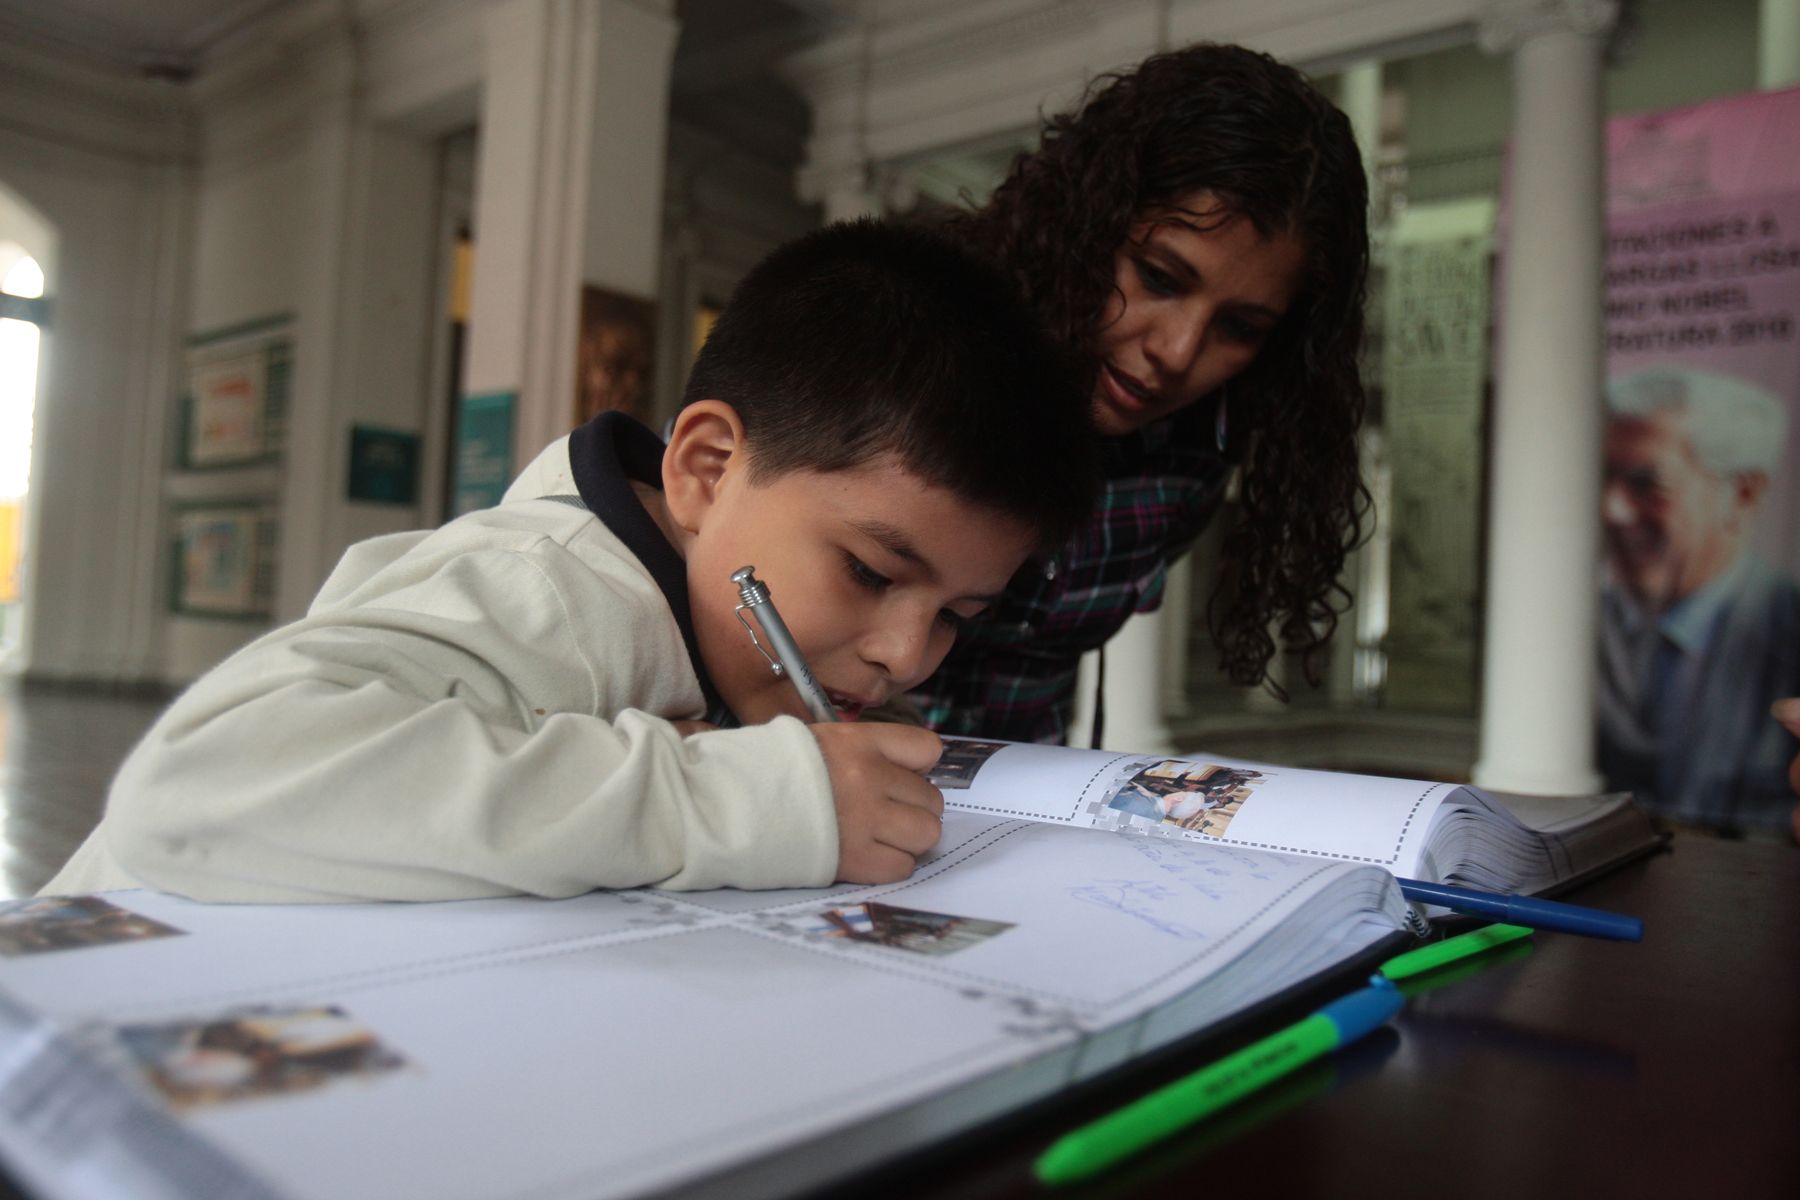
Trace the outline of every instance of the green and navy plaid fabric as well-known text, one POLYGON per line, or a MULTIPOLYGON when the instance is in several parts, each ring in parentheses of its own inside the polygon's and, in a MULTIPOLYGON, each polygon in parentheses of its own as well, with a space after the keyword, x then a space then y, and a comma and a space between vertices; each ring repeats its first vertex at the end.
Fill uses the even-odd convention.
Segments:
POLYGON ((1214 445, 1212 405, 1195 405, 1170 419, 1122 439, 1110 439, 1106 448, 1103 491, 1089 519, 1055 556, 1028 561, 987 614, 965 625, 941 669, 911 694, 930 726, 941 733, 1060 744, 1067 740, 1079 656, 1108 640, 1132 613, 1154 610, 1161 602, 1169 563, 1187 550, 1219 506, 1231 465, 1214 445))

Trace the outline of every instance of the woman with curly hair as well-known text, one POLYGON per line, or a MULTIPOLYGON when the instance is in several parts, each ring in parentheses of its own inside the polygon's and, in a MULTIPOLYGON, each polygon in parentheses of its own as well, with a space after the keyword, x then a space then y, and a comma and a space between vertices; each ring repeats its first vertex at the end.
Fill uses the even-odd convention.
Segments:
POLYGON ((945 666, 913 696, 931 727, 950 733, 1056 743, 1067 738, 1079 656, 1102 645, 1133 614, 1159 606, 1169 564, 1186 551, 1220 506, 1232 468, 1241 468, 1241 518, 1225 535, 1222 569, 1207 614, 1224 673, 1241 686, 1264 682, 1278 643, 1300 655, 1308 681, 1318 683, 1327 642, 1350 595, 1337 580, 1369 504, 1358 474, 1356 434, 1365 404, 1357 367, 1368 256, 1366 181, 1349 123, 1297 70, 1242 47, 1203 44, 1149 58, 1133 70, 1099 78, 1078 110, 1049 119, 1039 149, 1020 156, 985 208, 952 220, 962 235, 1009 270, 1090 381, 1095 421, 1106 442, 1106 488, 1089 521, 1057 554, 1026 565, 988 618, 964 628, 945 666))

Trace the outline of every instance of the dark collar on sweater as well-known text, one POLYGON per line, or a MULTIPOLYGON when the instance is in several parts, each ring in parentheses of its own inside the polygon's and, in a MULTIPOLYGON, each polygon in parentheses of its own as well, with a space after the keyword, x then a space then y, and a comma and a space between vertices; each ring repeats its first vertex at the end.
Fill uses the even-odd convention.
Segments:
POLYGON ((571 470, 583 503, 614 533, 649 572, 659 587, 681 632, 706 703, 708 722, 731 726, 739 723, 716 691, 700 655, 692 621, 685 563, 633 491, 633 480, 661 489, 661 465, 665 444, 655 433, 634 419, 617 411, 605 411, 573 431, 569 440, 571 470))

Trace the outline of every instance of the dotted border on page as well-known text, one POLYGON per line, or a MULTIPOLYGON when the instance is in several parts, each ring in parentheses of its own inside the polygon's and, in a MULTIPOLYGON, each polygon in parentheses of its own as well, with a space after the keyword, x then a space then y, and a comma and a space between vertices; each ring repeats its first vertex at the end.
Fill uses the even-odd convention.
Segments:
MULTIPOLYGON (((1128 832, 1137 836, 1165 836, 1193 842, 1230 845, 1389 867, 1398 861, 1403 847, 1422 806, 1437 790, 1455 786, 1432 782, 1414 801, 1403 819, 1392 850, 1387 857, 1344 854, 1332 850, 1254 841, 1232 837, 1219 837, 1190 830, 1175 829, 1166 832, 1160 827, 1122 826, 1116 829, 1094 826, 1099 832, 1128 832)), ((958 804, 957 811, 1014 817, 1044 823, 1057 823, 1054 818, 1048 820, 1039 813, 994 807, 958 804)), ((1086 796, 1100 776, 1113 768, 1121 761, 1144 756, 1122 755, 1101 765, 1078 791, 1075 807, 1065 821, 1072 821, 1082 808, 1081 797, 1086 796)), ((1164 761, 1161 757, 1145 761, 1164 761)))
POLYGON ((1415 800, 1407 813, 1397 834, 1393 850, 1387 858, 1343 854, 1332 851, 1288 846, 1272 843, 1255 842, 1231 838, 1217 838, 1201 834, 1203 840, 1251 848, 1264 849, 1333 859, 1338 861, 1367 863, 1387 867, 1398 861, 1402 847, 1423 803, 1438 789, 1453 786, 1434 782, 1415 800))
POLYGON ((1169 756, 1162 757, 1125 754, 1116 756, 1098 765, 1088 780, 1076 792, 1073 806, 1068 816, 1063 818, 1047 817, 1039 812, 1014 809, 990 805, 948 801, 955 811, 1022 818, 1040 823, 1060 823, 1074 820, 1081 810, 1083 799, 1101 775, 1115 768, 1119 763, 1136 758, 1148 763, 1166 761, 1169 756))

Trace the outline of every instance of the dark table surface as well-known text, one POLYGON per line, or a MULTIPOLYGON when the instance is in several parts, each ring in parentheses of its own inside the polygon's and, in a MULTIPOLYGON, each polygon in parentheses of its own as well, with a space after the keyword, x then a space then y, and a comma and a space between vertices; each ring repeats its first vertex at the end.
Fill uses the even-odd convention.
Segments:
MULTIPOLYGON (((1633 945, 1545 933, 1486 957, 1465 976, 1411 999, 1394 1024, 1088 1184, 1058 1190, 1072 1200, 1131 1196, 1371 1196, 1469 1200, 1550 1196, 1800 1197, 1800 849, 1678 834, 1668 850, 1619 869, 1563 898, 1644 918, 1646 939, 1633 945)), ((1055 1136, 1270 1030, 1264 1026, 1179 1054, 838 1190, 859 1196, 1004 1197, 1047 1194, 1030 1177, 1030 1164, 1055 1136)))

